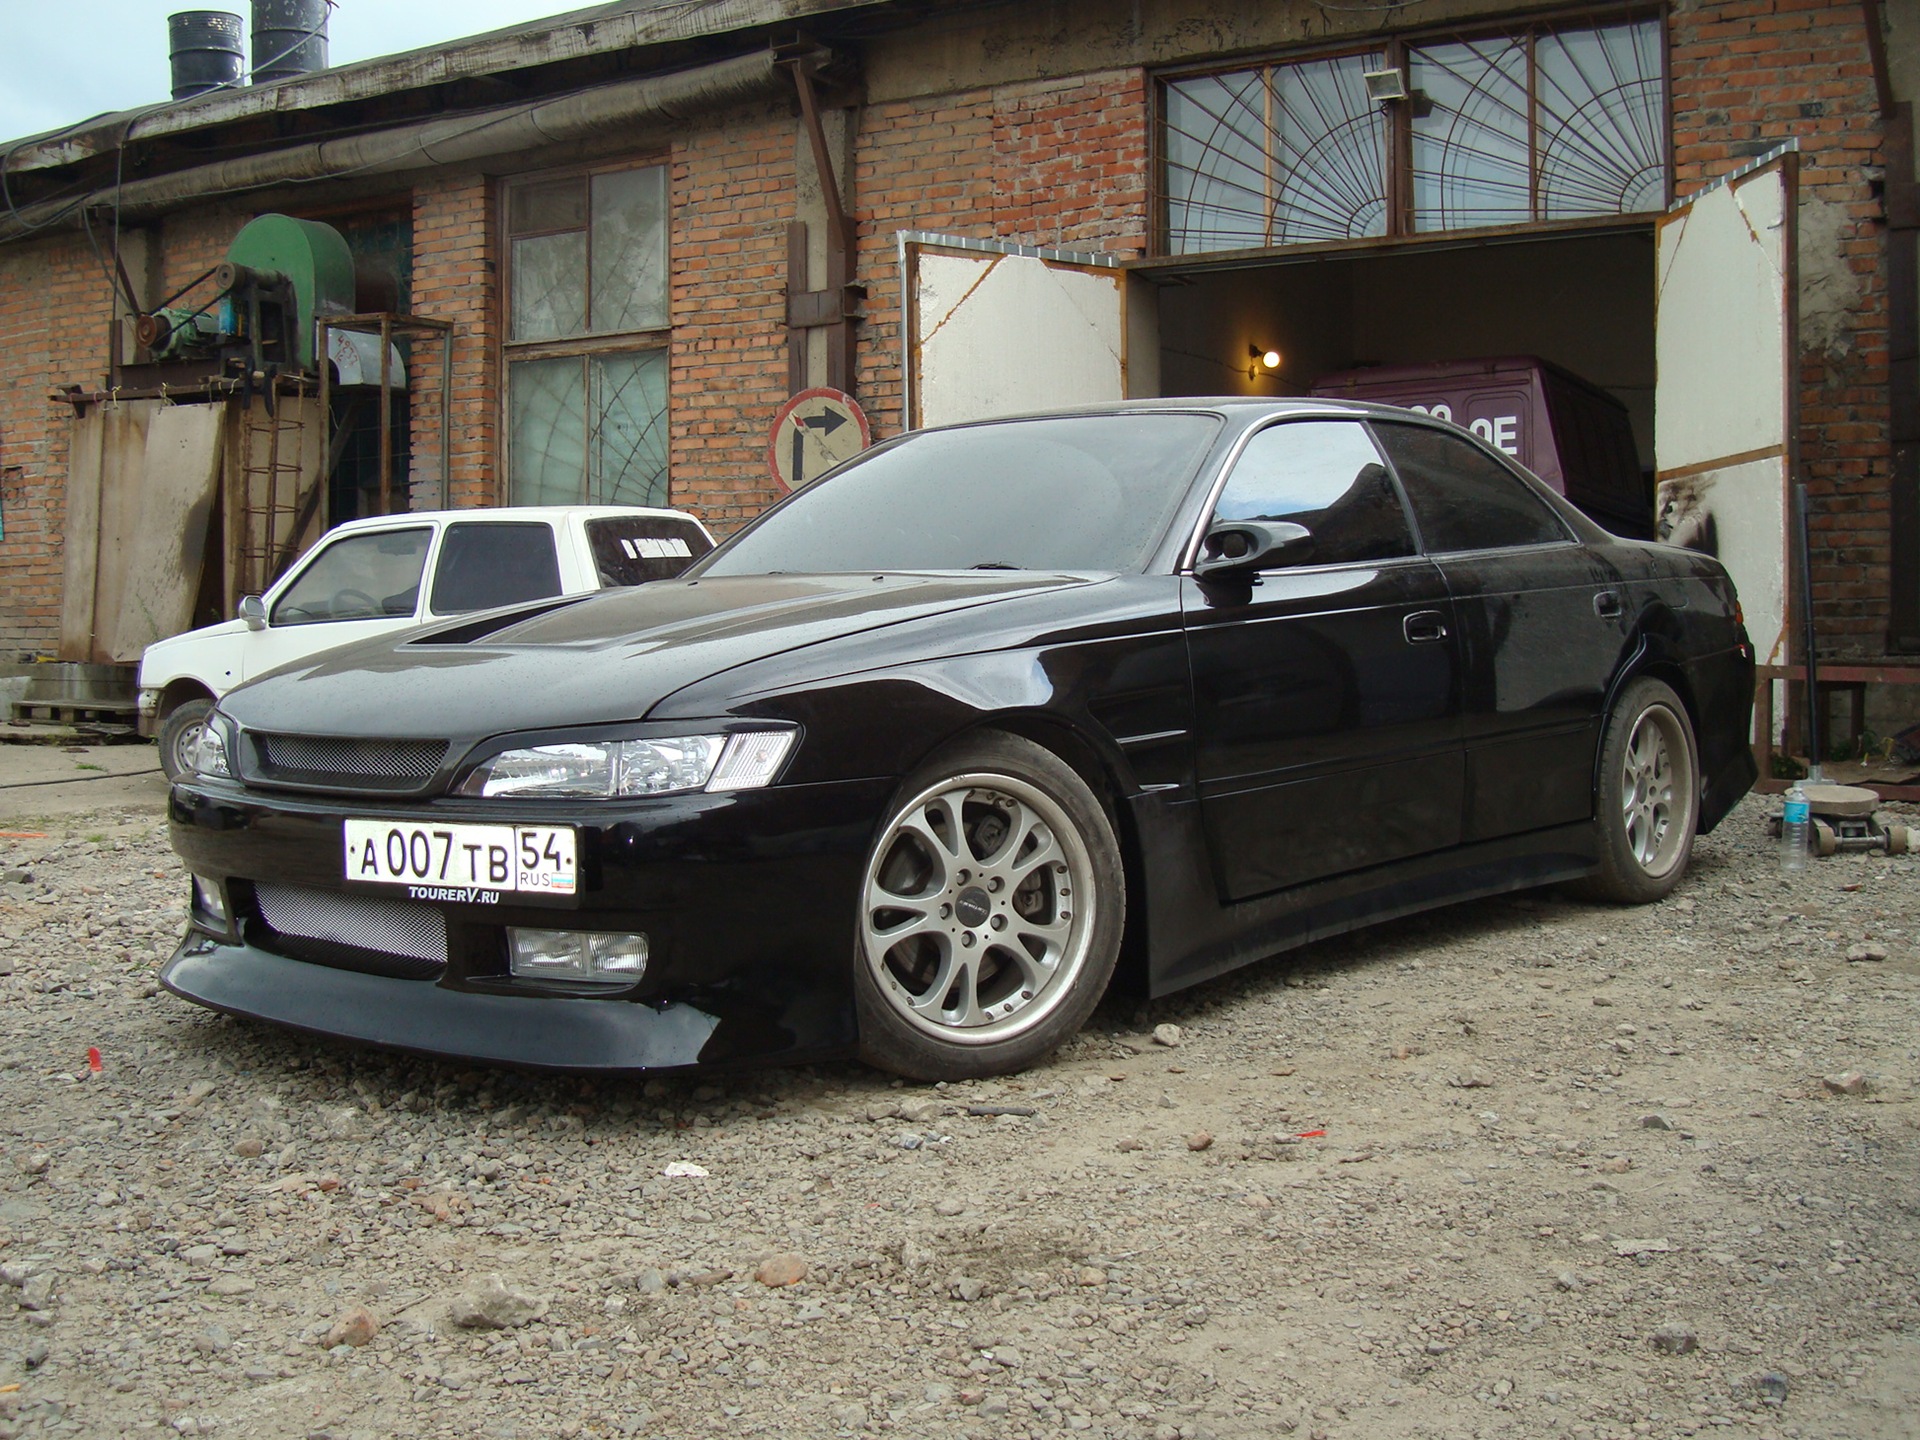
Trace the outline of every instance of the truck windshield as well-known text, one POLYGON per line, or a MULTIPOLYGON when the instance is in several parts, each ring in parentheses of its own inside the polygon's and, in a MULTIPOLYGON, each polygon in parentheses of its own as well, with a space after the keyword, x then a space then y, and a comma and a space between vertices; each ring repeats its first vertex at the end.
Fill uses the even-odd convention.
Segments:
POLYGON ((696 572, 711 576, 981 569, 1114 572, 1140 569, 1159 540, 1219 428, 1217 418, 1201 414, 1123 413, 1003 421, 916 433, 865 454, 794 495, 717 550, 696 572))

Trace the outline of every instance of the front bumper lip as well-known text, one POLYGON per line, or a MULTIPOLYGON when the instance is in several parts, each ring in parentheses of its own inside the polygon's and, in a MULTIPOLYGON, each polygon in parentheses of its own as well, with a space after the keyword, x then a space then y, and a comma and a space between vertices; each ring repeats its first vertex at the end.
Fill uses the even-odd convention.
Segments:
POLYGON ((530 1069, 580 1073, 645 1073, 773 1063, 799 1063, 850 1056, 855 1050, 854 1021, 850 1009, 802 1007, 802 1013, 779 1014, 750 999, 723 994, 654 1005, 598 998, 527 997, 448 990, 435 985, 318 965, 196 932, 189 935, 159 974, 165 989, 182 998, 221 1012, 322 1036, 416 1054, 530 1069))

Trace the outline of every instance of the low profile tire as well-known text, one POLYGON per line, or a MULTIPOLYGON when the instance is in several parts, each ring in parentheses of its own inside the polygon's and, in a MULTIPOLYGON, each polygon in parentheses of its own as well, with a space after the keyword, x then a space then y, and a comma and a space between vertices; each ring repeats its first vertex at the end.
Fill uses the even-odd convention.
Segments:
POLYGON ((1080 1028, 1097 1004, 1114 969, 1125 921, 1125 880, 1115 829, 1102 802, 1073 768, 1039 745, 1008 735, 990 735, 955 746, 908 779, 879 833, 863 872, 858 920, 855 988, 863 1059, 878 1067, 915 1080, 955 1080, 1012 1072, 1038 1061, 1080 1028))
POLYGON ((1683 703, 1667 685, 1648 677, 1632 681, 1618 698, 1609 716, 1601 749, 1596 823, 1600 868, 1575 888, 1589 898, 1616 903, 1648 903, 1667 895, 1685 872, 1698 826, 1700 791, 1697 743, 1683 703))
POLYGON ((170 783, 193 771, 198 743, 207 716, 214 706, 210 700, 195 699, 184 702, 171 711, 161 725, 156 737, 161 767, 170 783))

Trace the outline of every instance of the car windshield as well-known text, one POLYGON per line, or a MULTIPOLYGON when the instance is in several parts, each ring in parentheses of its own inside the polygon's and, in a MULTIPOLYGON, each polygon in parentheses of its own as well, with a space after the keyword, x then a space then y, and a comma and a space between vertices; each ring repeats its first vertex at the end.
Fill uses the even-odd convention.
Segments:
POLYGON ((716 552, 698 571, 712 576, 919 570, 1014 569, 1058 571, 1128 571, 1140 568, 1164 532, 1218 426, 1218 419, 1201 414, 1125 413, 1005 421, 923 432, 868 453, 792 497, 716 552))

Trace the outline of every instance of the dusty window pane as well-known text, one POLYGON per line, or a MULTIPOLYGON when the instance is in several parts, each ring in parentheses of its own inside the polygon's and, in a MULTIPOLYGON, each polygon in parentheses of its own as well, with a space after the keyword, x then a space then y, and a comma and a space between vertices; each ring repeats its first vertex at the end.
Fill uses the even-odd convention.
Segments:
POLYGON ((629 355, 594 357, 589 362, 592 380, 591 410, 597 421, 591 449, 592 471, 587 496, 589 503, 667 505, 667 368, 665 351, 647 351, 629 355))
POLYGON ((1536 44, 1536 102, 1538 109, 1540 218, 1659 210, 1666 204, 1666 169, 1661 75, 1663 66, 1660 24, 1652 20, 1544 36, 1536 44))
POLYGON ((582 499, 585 471, 585 404, 584 365, 578 357, 515 362, 509 371, 510 480, 516 504, 578 503, 582 499))
POLYGON ((1411 84, 1430 98, 1431 112, 1413 119, 1413 174, 1416 229, 1428 231, 1525 222, 1531 218, 1526 51, 1521 43, 1504 38, 1472 43, 1435 45, 1412 52, 1411 84))
POLYGON ((1386 119, 1365 92, 1364 72, 1385 63, 1378 54, 1368 54, 1172 82, 1165 90, 1169 248, 1178 254, 1384 234, 1386 226, 1386 119))
POLYGON ((510 233, 521 236, 528 233, 584 228, 587 216, 587 187, 583 177, 517 186, 511 191, 510 233))
POLYGON ((582 232, 515 240, 512 249, 512 340, 520 341, 555 339, 585 332, 586 233, 582 232))
POLYGON ((341 620, 414 615, 418 602, 418 588, 432 531, 428 527, 346 537, 329 543, 276 602, 271 624, 282 626, 341 620))
POLYGON ((597 175, 592 182, 592 281, 591 330, 600 333, 662 328, 667 325, 667 201, 665 168, 655 167, 597 175))
POLYGON ((1166 93, 1166 162, 1170 235, 1177 254, 1265 245, 1268 225, 1268 187, 1266 154, 1265 87, 1260 71, 1170 83, 1166 93))

